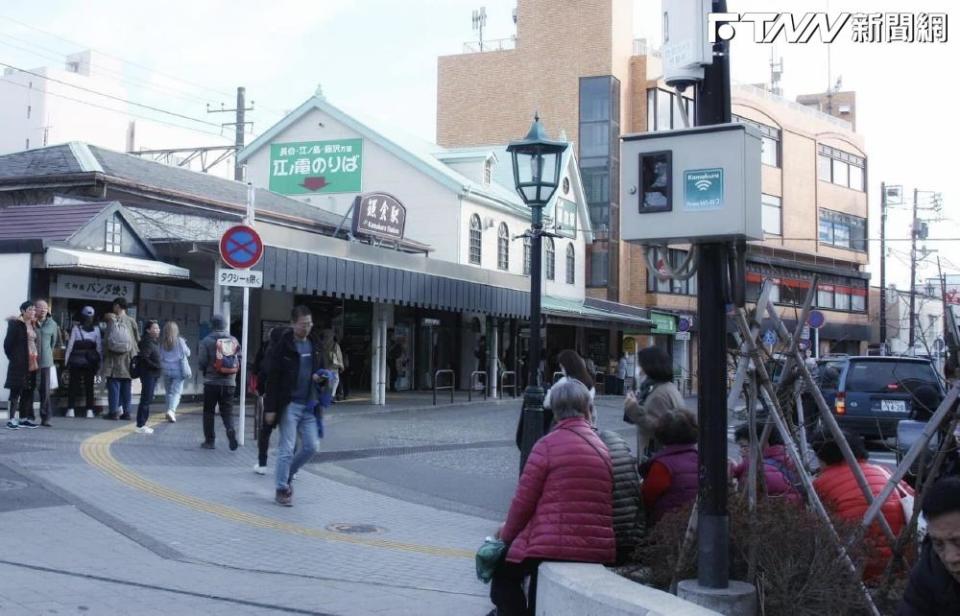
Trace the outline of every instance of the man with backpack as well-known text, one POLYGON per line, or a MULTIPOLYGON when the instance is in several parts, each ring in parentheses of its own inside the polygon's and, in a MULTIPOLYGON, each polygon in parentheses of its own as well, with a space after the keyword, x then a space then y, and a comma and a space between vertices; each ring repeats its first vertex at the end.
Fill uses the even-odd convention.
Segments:
POLYGON ((140 339, 139 328, 135 320, 127 314, 127 302, 125 298, 119 297, 113 301, 112 318, 107 318, 107 326, 103 348, 103 359, 102 374, 107 379, 108 401, 108 412, 103 418, 114 420, 120 419, 127 420, 131 419, 130 410, 132 406, 131 385, 131 363, 139 348, 140 339), (118 414, 118 408, 122 408, 122 414, 118 414))
POLYGON ((215 449, 215 414, 218 407, 228 440, 230 451, 237 450, 238 443, 233 423, 233 399, 236 386, 236 376, 240 369, 242 359, 240 345, 236 338, 230 334, 223 316, 216 314, 211 317, 212 332, 199 343, 198 365, 204 376, 203 407, 203 423, 204 441, 200 446, 206 449, 215 449))

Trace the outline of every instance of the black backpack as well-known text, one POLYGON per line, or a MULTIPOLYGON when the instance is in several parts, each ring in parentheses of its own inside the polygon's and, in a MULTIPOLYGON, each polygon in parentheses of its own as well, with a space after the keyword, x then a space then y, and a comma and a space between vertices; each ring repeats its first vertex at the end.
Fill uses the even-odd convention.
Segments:
POLYGON ((97 349, 96 340, 84 338, 84 328, 78 327, 79 338, 74 341, 67 367, 75 369, 89 369, 95 371, 99 369, 101 359, 97 349))

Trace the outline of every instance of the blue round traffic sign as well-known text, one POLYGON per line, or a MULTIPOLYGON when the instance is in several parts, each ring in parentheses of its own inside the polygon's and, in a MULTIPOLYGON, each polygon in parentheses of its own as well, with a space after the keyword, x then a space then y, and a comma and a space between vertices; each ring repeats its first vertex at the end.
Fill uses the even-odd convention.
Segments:
POLYGON ((807 320, 807 324, 811 327, 815 329, 820 329, 825 323, 826 318, 823 312, 816 310, 812 310, 809 314, 807 320))
POLYGON ((221 257, 226 264, 236 269, 249 269, 259 262, 263 254, 264 247, 259 234, 251 227, 247 225, 235 225, 224 232, 219 245, 221 257))

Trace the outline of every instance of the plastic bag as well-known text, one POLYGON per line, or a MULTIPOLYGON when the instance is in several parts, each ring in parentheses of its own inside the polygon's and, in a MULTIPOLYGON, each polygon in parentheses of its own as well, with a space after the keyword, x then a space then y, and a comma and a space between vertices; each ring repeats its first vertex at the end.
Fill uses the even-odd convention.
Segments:
POLYGON ((505 558, 507 550, 506 544, 502 541, 488 536, 477 551, 475 559, 476 563, 476 572, 478 579, 484 583, 490 582, 497 568, 505 558))

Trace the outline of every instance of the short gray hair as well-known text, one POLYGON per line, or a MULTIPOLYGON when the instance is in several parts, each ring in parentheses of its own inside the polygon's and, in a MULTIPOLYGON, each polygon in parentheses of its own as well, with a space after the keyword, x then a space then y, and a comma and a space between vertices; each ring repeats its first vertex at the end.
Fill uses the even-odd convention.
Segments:
POLYGON ((590 407, 590 396, 589 391, 583 383, 576 379, 568 377, 553 385, 550 395, 552 409, 556 420, 561 420, 580 416, 586 418, 590 407))

